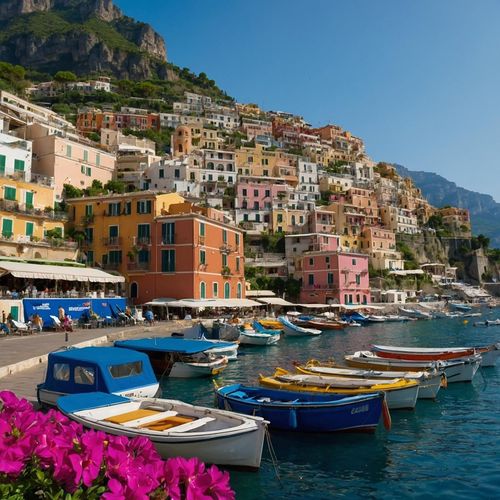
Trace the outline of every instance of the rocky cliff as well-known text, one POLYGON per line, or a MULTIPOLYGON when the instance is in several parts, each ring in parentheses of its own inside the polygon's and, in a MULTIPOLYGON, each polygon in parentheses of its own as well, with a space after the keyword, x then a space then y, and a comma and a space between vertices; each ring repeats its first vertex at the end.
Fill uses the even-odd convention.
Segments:
POLYGON ((118 78, 139 80, 157 77, 167 78, 167 59, 165 43, 162 37, 147 24, 138 22, 126 16, 114 5, 112 0, 0 0, 0 60, 22 65, 31 69, 53 73, 60 70, 68 70, 80 75, 87 75, 93 73, 108 73, 118 78))

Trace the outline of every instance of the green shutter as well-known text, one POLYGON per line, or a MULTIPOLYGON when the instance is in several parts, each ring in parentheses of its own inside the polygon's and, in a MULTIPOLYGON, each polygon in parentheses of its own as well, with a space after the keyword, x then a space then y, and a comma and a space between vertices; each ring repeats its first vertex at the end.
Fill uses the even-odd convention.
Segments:
POLYGON ((25 163, 24 160, 15 159, 14 164, 14 171, 20 171, 24 172, 25 167, 25 163))
POLYGON ((16 201, 16 188, 8 187, 6 186, 4 190, 4 198, 7 200, 16 201))
POLYGON ((33 236, 34 230, 34 223, 32 222, 26 222, 26 236, 33 236))
POLYGON ((26 194, 26 204, 27 208, 32 208, 33 206, 34 193, 30 191, 27 191, 26 194))
POLYGON ((9 238, 12 236, 13 232, 13 221, 10 219, 5 219, 5 217, 2 221, 2 236, 9 238))
POLYGON ((0 155, 0 174, 3 175, 5 174, 6 156, 4 155, 0 155))

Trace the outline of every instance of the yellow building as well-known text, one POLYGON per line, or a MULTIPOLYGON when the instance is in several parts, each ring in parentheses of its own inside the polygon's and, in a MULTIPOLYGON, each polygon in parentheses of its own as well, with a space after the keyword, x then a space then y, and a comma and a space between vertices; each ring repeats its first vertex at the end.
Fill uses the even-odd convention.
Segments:
POLYGON ((184 198, 175 193, 166 194, 147 191, 116 195, 76 198, 67 200, 72 227, 83 234, 82 250, 85 254, 87 264, 91 266, 100 265, 103 269, 116 270, 125 276, 147 270, 151 261, 153 220, 157 217, 168 214, 170 205, 184 202, 184 198))
POLYGON ((308 226, 308 216, 309 212, 305 210, 297 210, 291 209, 284 207, 286 208, 273 208, 272 215, 272 228, 273 232, 298 233, 307 232, 308 226))
POLYGON ((53 188, 39 184, 22 181, 5 177, 0 177, 0 214, 2 221, 2 239, 11 239, 20 241, 43 240, 49 231, 55 231, 64 236, 64 223, 67 219, 65 213, 54 212, 54 205, 55 193, 53 188))

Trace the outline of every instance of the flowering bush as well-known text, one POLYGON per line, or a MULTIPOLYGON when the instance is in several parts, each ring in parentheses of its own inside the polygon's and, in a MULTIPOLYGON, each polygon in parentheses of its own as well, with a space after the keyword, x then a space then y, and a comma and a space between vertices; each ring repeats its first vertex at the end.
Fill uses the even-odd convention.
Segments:
POLYGON ((3 391, 0 395, 0 498, 20 499, 28 498, 73 499, 81 498, 90 499, 102 498, 106 500, 130 499, 137 500, 150 498, 157 499, 235 499, 229 484, 229 473, 220 471, 216 466, 207 467, 197 459, 171 458, 165 461, 159 456, 150 440, 144 437, 128 438, 124 436, 112 436, 98 431, 86 430, 79 424, 70 420, 54 409, 44 413, 35 410, 27 400, 18 399, 13 392, 3 391))

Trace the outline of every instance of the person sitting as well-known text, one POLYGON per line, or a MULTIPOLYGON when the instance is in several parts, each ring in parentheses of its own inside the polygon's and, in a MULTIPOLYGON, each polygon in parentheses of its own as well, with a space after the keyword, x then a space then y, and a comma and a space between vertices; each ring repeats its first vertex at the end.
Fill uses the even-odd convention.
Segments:
POLYGON ((8 335, 10 335, 11 331, 7 323, 3 322, 1 323, 0 324, 0 330, 7 334, 8 335))
POLYGON ((43 330, 43 321, 41 317, 41 316, 36 313, 32 315, 31 320, 31 326, 34 331, 42 332, 43 330))
POLYGON ((149 325, 153 325, 154 323, 154 315, 151 309, 147 309, 144 314, 144 319, 147 321, 149 325))

